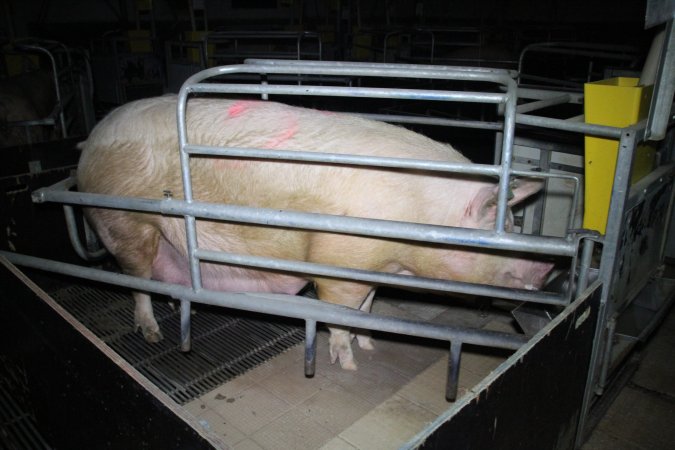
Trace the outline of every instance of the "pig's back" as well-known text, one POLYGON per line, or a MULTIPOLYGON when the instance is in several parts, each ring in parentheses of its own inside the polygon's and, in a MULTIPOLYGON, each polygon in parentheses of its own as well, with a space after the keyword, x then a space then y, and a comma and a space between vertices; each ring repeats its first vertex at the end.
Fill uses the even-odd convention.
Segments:
MULTIPOLYGON (((194 99, 188 103, 188 140, 192 143, 206 145, 358 154, 464 162, 469 161, 452 148, 400 127, 347 115, 294 107, 273 102, 194 99)), ((391 210, 398 202, 392 201, 392 189, 416 203, 427 201, 420 197, 437 188, 428 187, 439 180, 415 174, 331 166, 221 158, 191 158, 194 196, 199 200, 319 212, 387 218, 375 211, 385 208, 390 210, 392 218, 405 218, 391 210)), ((79 185, 82 191, 153 198, 161 198, 163 192, 170 189, 177 198, 182 196, 176 125, 176 96, 165 96, 130 103, 114 111, 97 126, 85 144, 78 171, 79 185)), ((401 211, 408 209, 401 204, 401 211)))

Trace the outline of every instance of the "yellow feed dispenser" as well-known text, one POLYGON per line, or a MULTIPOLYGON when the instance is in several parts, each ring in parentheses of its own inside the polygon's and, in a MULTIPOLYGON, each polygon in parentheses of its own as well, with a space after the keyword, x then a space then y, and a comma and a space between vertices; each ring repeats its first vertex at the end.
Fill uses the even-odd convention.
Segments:
MULTIPOLYGON (((647 116, 654 85, 640 86, 638 78, 618 77, 584 84, 585 118, 586 123, 619 127, 624 127, 635 124, 647 116)), ((603 234, 605 233, 618 151, 618 140, 589 136, 585 136, 585 161, 584 228, 596 230, 603 234)), ((631 182, 633 184, 652 170, 655 159, 655 150, 648 145, 638 146, 634 161, 631 182)))

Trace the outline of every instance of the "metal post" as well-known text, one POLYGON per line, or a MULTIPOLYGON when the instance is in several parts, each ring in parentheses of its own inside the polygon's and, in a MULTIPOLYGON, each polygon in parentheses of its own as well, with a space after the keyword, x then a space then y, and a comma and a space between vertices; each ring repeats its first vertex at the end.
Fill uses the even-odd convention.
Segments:
POLYGON ((181 348, 180 348, 182 352, 187 352, 191 350, 191 307, 191 303, 189 300, 185 300, 181 299, 180 309, 181 337, 181 348))
POLYGON ((579 297, 586 288, 589 281, 588 274, 591 264, 592 257, 595 244, 593 240, 589 239, 585 239, 583 243, 582 255, 580 261, 579 271, 579 275, 575 293, 575 297, 579 297))
POLYGON ((449 401, 455 401, 457 397, 459 371, 460 367, 461 349, 462 343, 455 340, 450 343, 450 349, 448 367, 448 372, 446 386, 446 399, 449 401))
POLYGON ((316 351, 316 332, 317 322, 308 318, 305 322, 305 376, 309 378, 313 377, 315 373, 316 351))

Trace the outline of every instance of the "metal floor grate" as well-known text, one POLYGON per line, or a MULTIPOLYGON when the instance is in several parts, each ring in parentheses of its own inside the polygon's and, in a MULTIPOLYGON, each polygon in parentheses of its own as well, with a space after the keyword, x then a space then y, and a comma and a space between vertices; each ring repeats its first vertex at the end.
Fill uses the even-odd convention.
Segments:
POLYGON ((304 327, 299 324, 268 316, 263 320, 237 312, 200 305, 197 313, 192 315, 192 350, 186 354, 180 351, 180 315, 178 309, 173 310, 167 302, 154 301, 153 306, 157 320, 165 337, 160 343, 148 344, 139 332, 134 331, 133 316, 133 301, 130 293, 112 289, 74 285, 51 293, 53 297, 76 318, 179 404, 184 404, 262 363, 304 340, 304 327))
POLYGON ((26 376, 22 368, 4 357, 0 357, 0 449, 48 449, 52 448, 47 442, 38 428, 36 419, 32 411, 26 376))

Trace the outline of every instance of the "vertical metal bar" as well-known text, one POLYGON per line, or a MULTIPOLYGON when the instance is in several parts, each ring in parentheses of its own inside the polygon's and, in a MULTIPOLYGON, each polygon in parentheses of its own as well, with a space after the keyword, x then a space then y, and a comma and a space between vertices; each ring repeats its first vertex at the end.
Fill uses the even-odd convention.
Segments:
POLYGON ((613 281, 617 262, 618 242, 623 226, 623 216, 629 193, 633 158, 638 141, 637 130, 633 127, 622 131, 617 158, 617 162, 608 216, 607 225, 599 273, 599 277, 602 283, 602 289, 591 358, 575 441, 575 448, 580 447, 583 442, 585 427, 593 399, 597 392, 596 387, 602 388, 604 381, 598 376, 604 372, 603 366, 609 362, 601 358, 605 353, 605 348, 612 337, 608 329, 608 319, 613 313, 612 297, 613 281))
POLYGON ((495 134, 495 146, 493 162, 494 165, 499 165, 501 162, 502 153, 503 145, 503 133, 500 131, 495 134))
POLYGON ((181 352, 187 352, 191 350, 191 303, 189 300, 185 300, 181 299, 180 310, 181 339, 181 352))
POLYGON ((305 323, 305 376, 309 378, 313 377, 315 373, 316 351, 316 330, 317 324, 315 320, 307 319, 305 323))
MULTIPOLYGON (((187 133, 186 129, 187 125, 186 116, 188 91, 183 87, 180 92, 177 104, 177 122, 180 153, 181 171, 185 201, 189 203, 193 203, 193 198, 190 167, 189 161, 190 157, 189 153, 184 149, 187 144, 187 133)), ((185 215, 188 257, 192 284, 192 288, 196 292, 202 289, 201 276, 201 272, 198 258, 194 255, 198 247, 197 241, 196 222, 194 215, 185 215)))
POLYGON ((647 125, 646 137, 652 140, 662 140, 666 134, 668 124, 672 119, 671 110, 675 88, 675 41, 674 20, 670 19, 666 24, 664 40, 655 83, 650 108, 647 125))
POLYGON ((582 252, 579 269, 579 275, 575 292, 575 298, 579 297, 588 285, 588 272, 590 268, 591 264, 592 256, 594 248, 594 241, 590 239, 585 239, 583 243, 582 252))
MULTIPOLYGON (((609 367, 611 362, 612 352, 614 345, 614 336, 616 332, 617 318, 612 314, 610 317, 608 313, 609 317, 607 321, 607 338, 605 344, 603 355, 601 359, 600 371, 597 384, 594 389, 595 395, 602 395, 607 384, 607 380, 609 375, 609 367)), ((607 312, 611 311, 611 307, 607 307, 607 312)))
MULTIPOLYGON (((533 212, 532 234, 542 235, 545 207, 547 195, 544 195, 539 197, 534 205, 533 212)), ((539 149, 539 167, 541 171, 547 173, 550 171, 551 155, 551 150, 539 149)))
POLYGON ((448 365, 448 372, 446 386, 446 399, 449 401, 455 401, 457 397, 458 385, 458 381, 460 366, 461 349, 462 343, 458 341, 454 341, 450 343, 450 349, 448 365))
POLYGON ((500 177, 495 231, 498 233, 504 233, 507 214, 507 203, 509 194, 510 174, 512 161, 515 126, 515 122, 517 97, 515 83, 513 81, 508 85, 507 96, 504 112, 504 124, 502 144, 502 167, 500 177))

